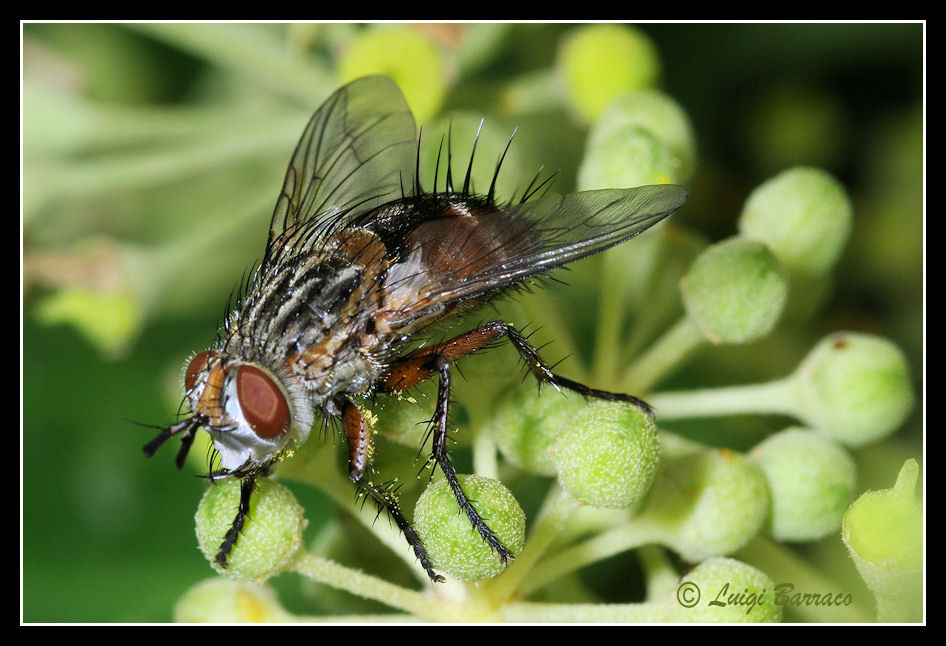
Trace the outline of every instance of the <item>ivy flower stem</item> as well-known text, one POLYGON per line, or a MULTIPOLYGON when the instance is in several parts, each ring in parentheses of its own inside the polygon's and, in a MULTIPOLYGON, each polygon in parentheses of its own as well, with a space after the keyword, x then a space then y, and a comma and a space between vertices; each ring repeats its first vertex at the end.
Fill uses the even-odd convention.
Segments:
POLYGON ((627 392, 646 392, 668 375, 688 357, 696 349, 707 341, 690 317, 684 317, 651 345, 649 349, 625 371, 619 390, 627 392))
POLYGON ((644 571, 647 584, 647 600, 656 601, 675 590, 679 583, 679 576, 672 564, 664 548, 659 545, 652 544, 641 546, 637 553, 644 571))
POLYGON ((606 623, 611 622, 634 623, 659 621, 664 615, 666 604, 654 602, 619 604, 569 604, 547 603, 524 603, 511 603, 504 606, 501 611, 503 621, 520 623, 606 623))
POLYGON ((789 378, 758 384, 744 385, 677 392, 655 393, 648 396, 648 402, 658 411, 662 420, 712 416, 757 413, 764 414, 792 414, 796 407, 792 406, 794 382, 790 376, 789 378))
POLYGON ((398 586, 387 581, 341 565, 330 560, 300 551, 300 555, 292 566, 292 570, 312 580, 330 585, 335 588, 345 590, 362 597, 379 601, 387 605, 426 619, 444 621, 461 620, 455 604, 441 601, 429 595, 398 586))
POLYGON ((602 275, 599 291, 593 368, 592 372, 598 380, 611 380, 618 373, 620 356, 613 348, 623 347, 620 339, 622 323, 627 306, 627 282, 630 275, 624 264, 624 256, 618 253, 624 250, 611 250, 602 255, 602 275))
POLYGON ((598 561, 620 553, 649 543, 658 542, 662 534, 656 529, 642 524, 632 523, 610 530, 560 552, 550 558, 543 560, 541 564, 523 584, 520 589, 523 594, 527 594, 566 574, 598 561))

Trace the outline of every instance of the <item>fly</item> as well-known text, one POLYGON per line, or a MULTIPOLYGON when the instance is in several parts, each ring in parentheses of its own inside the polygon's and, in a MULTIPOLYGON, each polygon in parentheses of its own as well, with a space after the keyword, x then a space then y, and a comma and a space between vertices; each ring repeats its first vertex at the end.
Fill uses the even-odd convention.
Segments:
POLYGON ((224 568, 243 527, 256 479, 268 474, 284 454, 306 441, 316 417, 340 420, 347 441, 350 479, 392 517, 432 581, 443 581, 430 562, 423 543, 401 511, 393 492, 369 480, 370 430, 355 400, 369 394, 396 394, 436 377, 438 389, 432 427, 432 456, 475 529, 504 562, 513 557, 464 495, 446 448, 452 362, 507 337, 538 381, 594 398, 628 402, 650 412, 648 404, 630 395, 593 389, 554 373, 517 329, 505 321, 493 321, 441 343, 407 351, 412 336, 529 279, 632 238, 681 207, 689 191, 682 186, 666 185, 537 196, 545 183, 532 182, 519 202, 498 205, 494 197, 495 177, 486 196, 471 192, 469 167, 461 191, 454 190, 448 162, 445 191, 423 192, 417 177, 418 140, 414 119, 398 87, 386 77, 374 76, 353 81, 330 96, 309 121, 291 159, 272 219, 262 261, 228 316, 212 347, 191 357, 184 375, 184 389, 191 415, 164 429, 143 448, 149 458, 173 435, 183 437, 176 461, 180 469, 199 427, 210 433, 221 467, 208 475, 213 480, 232 477, 242 480, 240 508, 214 559, 224 568))

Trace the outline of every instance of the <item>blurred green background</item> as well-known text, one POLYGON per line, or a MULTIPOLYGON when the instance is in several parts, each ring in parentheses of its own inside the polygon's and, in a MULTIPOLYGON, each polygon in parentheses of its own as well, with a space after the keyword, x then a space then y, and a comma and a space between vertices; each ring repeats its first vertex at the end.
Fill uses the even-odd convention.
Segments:
MULTIPOLYGON (((206 483, 174 469, 171 448, 146 461, 140 449, 154 432, 131 423, 168 424, 177 410, 181 367, 188 355, 211 342, 231 289, 262 252, 269 217, 292 148, 312 110, 341 82, 366 71, 388 72, 400 82, 420 122, 443 124, 443 115, 487 116, 487 130, 500 147, 517 123, 516 164, 528 180, 540 164, 560 171, 555 190, 571 191, 590 123, 562 88, 560 63, 562 44, 576 27, 568 24, 411 25, 401 43, 382 65, 371 51, 356 51, 368 32, 393 28, 355 25, 152 25, 23 23, 22 146, 22 619, 27 622, 168 622, 177 597, 212 572, 196 548, 192 517, 206 483)), ((674 385, 735 383, 784 375, 816 339, 837 328, 867 331, 893 339, 911 359, 918 394, 923 389, 924 149, 924 32, 921 24, 638 24, 658 59, 655 83, 688 111, 700 148, 689 203, 674 219, 713 241, 733 235, 740 206, 755 185, 793 165, 820 166, 845 184, 854 204, 855 226, 830 297, 803 329, 777 335, 756 362, 740 352, 712 353, 674 385)), ((890 487, 904 457, 924 457, 920 409, 894 439, 858 453, 864 487, 890 487)), ((320 493, 295 489, 313 526, 337 511, 320 493)), ((496 155, 482 154, 490 169, 496 155)))

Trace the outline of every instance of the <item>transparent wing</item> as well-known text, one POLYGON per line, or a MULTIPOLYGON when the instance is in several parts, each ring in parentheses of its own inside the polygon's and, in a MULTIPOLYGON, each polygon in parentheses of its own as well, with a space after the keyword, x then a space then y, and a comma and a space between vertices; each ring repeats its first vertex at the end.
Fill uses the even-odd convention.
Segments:
POLYGON ((317 240, 381 203, 401 197, 402 187, 410 188, 413 182, 416 135, 414 119, 399 88, 387 77, 371 76, 356 80, 339 89, 322 104, 309 121, 290 161, 284 183, 273 214, 267 247, 283 233, 298 240, 303 231, 307 240, 317 240))
MULTIPOLYGON (((589 191, 566 195, 548 195, 533 201, 501 209, 473 210, 461 215, 453 214, 428 219, 417 224, 406 236, 409 247, 415 251, 415 263, 422 271, 412 273, 404 272, 403 283, 405 291, 416 293, 416 298, 403 300, 396 318, 404 325, 441 310, 451 303, 480 297, 525 279, 596 253, 634 237, 672 213, 683 204, 689 192, 684 186, 656 185, 633 188, 589 191)), ((391 285, 396 291, 400 285, 391 285)))
POLYGON ((501 265, 487 264, 470 277, 471 283, 513 280, 544 272, 599 252, 634 237, 683 206, 690 189, 675 185, 654 185, 625 189, 612 189, 588 191, 566 195, 551 195, 490 214, 508 233, 494 237, 495 251, 503 257, 501 265))

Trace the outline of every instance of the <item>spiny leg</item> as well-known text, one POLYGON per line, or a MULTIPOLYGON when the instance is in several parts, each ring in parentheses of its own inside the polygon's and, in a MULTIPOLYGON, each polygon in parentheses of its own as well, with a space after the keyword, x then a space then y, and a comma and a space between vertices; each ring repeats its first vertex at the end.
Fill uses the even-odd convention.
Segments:
POLYGON ((433 450, 433 457, 442 471, 460 507, 466 514, 473 526, 487 543, 500 557, 503 563, 514 558, 514 554, 506 548, 482 518, 462 489, 449 457, 447 449, 448 414, 450 391, 450 376, 449 363, 443 362, 438 368, 439 380, 437 401, 434 419, 433 450))
POLYGON ((220 547, 219 551, 215 557, 215 561, 225 569, 228 565, 227 560, 238 539, 239 535, 242 530, 249 512, 249 506, 252 493, 255 488, 255 479, 253 475, 243 477, 241 482, 240 501, 237 514, 220 547))
POLYGON ((339 403, 342 410, 342 423, 349 449, 349 476, 358 487, 375 501, 379 508, 387 510, 405 537, 430 579, 436 583, 443 582, 444 578, 435 572, 420 538, 412 526, 401 513, 398 502, 393 492, 384 487, 375 485, 365 478, 365 474, 370 448, 370 432, 365 423, 361 411, 349 401, 344 400, 339 403))
POLYGON ((515 327, 503 321, 492 321, 438 345, 423 347, 393 363, 380 380, 379 391, 386 392, 405 390, 413 387, 439 372, 440 363, 449 363, 486 347, 504 337, 508 338, 538 381, 573 391, 583 396, 612 401, 622 401, 630 403, 653 415, 653 410, 645 401, 631 395, 594 389, 553 373, 548 364, 539 357, 538 352, 515 327))
POLYGON ((628 402, 653 415, 652 409, 647 403, 634 396, 595 389, 553 373, 551 369, 539 356, 537 351, 515 327, 503 321, 492 321, 440 344, 420 348, 392 363, 386 373, 381 376, 377 385, 378 392, 394 392, 413 388, 435 374, 439 376, 438 396, 434 420, 433 457, 440 467, 460 506, 464 510, 474 527, 504 561, 513 557, 480 516, 464 493, 449 459, 446 443, 450 386, 449 363, 484 348, 504 337, 508 338, 539 382, 571 390, 583 396, 612 401, 628 402))

